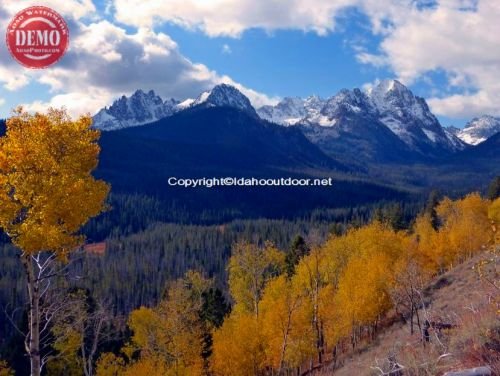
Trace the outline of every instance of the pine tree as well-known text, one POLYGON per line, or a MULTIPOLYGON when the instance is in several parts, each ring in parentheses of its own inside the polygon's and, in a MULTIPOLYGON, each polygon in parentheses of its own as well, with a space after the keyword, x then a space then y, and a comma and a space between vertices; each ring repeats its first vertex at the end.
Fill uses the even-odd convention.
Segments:
POLYGON ((301 258, 308 254, 310 250, 303 237, 298 234, 294 239, 291 246, 290 250, 287 254, 285 258, 285 267, 288 277, 291 277, 295 272, 295 268, 301 258))
POLYGON ((492 201, 500 197, 500 176, 496 176, 491 182, 488 188, 487 197, 492 201))
POLYGON ((434 189, 429 194, 425 208, 425 212, 429 214, 430 215, 432 227, 436 230, 438 229, 439 225, 439 219, 436 212, 436 208, 439 203, 441 196, 440 192, 438 190, 434 189))
POLYGON ((200 315, 203 320, 209 323, 212 327, 217 328, 221 326, 226 316, 230 311, 230 307, 227 303, 222 291, 218 288, 212 288, 202 293, 203 303, 200 315))

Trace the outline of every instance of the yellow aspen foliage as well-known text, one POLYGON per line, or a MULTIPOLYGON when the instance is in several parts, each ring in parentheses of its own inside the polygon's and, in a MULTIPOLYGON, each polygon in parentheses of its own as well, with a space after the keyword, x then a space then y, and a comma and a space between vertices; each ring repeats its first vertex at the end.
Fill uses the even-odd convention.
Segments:
POLYGON ((379 316, 391 307, 391 302, 389 293, 390 285, 390 273, 391 259, 383 254, 379 254, 368 257, 353 257, 350 261, 339 282, 337 297, 337 305, 342 308, 342 318, 340 328, 344 333, 350 330, 356 326, 375 323, 379 316))
POLYGON ((409 252, 412 243, 403 232, 396 233, 389 225, 375 221, 359 229, 353 229, 343 236, 330 239, 323 247, 328 285, 322 289, 320 296, 320 313, 324 330, 325 340, 329 346, 334 346, 344 337, 348 336, 356 326, 373 324, 391 305, 389 294, 394 266, 402 256, 409 252))
POLYGON ((338 286, 338 281, 342 272, 345 268, 351 256, 357 254, 359 248, 358 247, 357 241, 353 235, 353 231, 349 231, 346 235, 338 237, 330 237, 322 247, 322 251, 324 259, 323 265, 325 276, 325 282, 338 286))
POLYGON ((250 243, 243 242, 233 245, 232 254, 228 264, 229 282, 229 288, 236 305, 232 310, 246 312, 253 312, 257 317, 258 313, 258 305, 266 282, 272 277, 280 274, 284 268, 285 262, 285 255, 276 248, 271 243, 267 243, 263 248, 250 243))
POLYGON ((439 267, 443 263, 444 243, 439 241, 439 235, 432 225, 432 219, 430 214, 426 213, 418 216, 413 227, 413 237, 417 245, 417 248, 414 255, 416 261, 423 269, 433 273, 438 271, 439 267))
POLYGON ((110 188, 105 182, 95 179, 91 174, 97 165, 100 148, 97 142, 100 132, 91 128, 92 120, 90 116, 83 116, 73 121, 64 110, 51 109, 45 114, 36 113, 32 115, 18 108, 6 124, 6 134, 0 138, 0 227, 11 240, 13 244, 21 249, 20 259, 25 271, 29 300, 28 323, 29 342, 25 349, 29 357, 32 376, 39 376, 42 370, 41 349, 41 342, 49 338, 40 336, 42 313, 40 305, 45 283, 50 283, 51 273, 44 275, 55 261, 66 261, 68 254, 83 243, 85 237, 77 232, 91 218, 101 213, 110 188), (44 263, 36 263, 35 259, 46 258, 44 263))
POLYGON ((488 209, 488 218, 491 220, 492 224, 492 229, 494 232, 494 238, 495 244, 500 244, 500 198, 498 198, 492 202, 488 209))
POLYGON ((200 373, 194 373, 178 372, 171 368, 168 368, 163 359, 154 357, 142 357, 141 359, 122 370, 119 376, 163 376, 192 375, 196 375, 200 373))
POLYGON ((284 369, 295 368, 299 366, 314 354, 314 335, 310 323, 311 316, 307 298, 303 296, 294 285, 292 281, 282 275, 269 281, 265 289, 260 305, 262 332, 266 345, 266 364, 281 374, 284 369))
POLYGON ((89 218, 97 215, 103 210, 103 203, 110 188, 105 182, 94 179, 91 173, 96 167, 100 149, 97 143, 100 132, 91 128, 92 121, 90 116, 83 116, 76 120, 71 120, 65 111, 50 109, 47 114, 31 115, 19 108, 7 122, 6 135, 0 138, 0 226, 12 240, 14 244, 29 254, 45 251, 53 251, 62 257, 82 243, 83 237, 75 234, 89 218))
POLYGON ((443 257, 447 266, 471 256, 482 249, 488 243, 491 238, 492 231, 488 217, 488 209, 489 201, 482 199, 478 193, 473 193, 460 200, 454 201, 446 198, 437 206, 436 211, 440 219, 443 224, 439 231, 442 235, 440 239, 442 248, 446 249, 446 253, 443 257))
POLYGON ((302 258, 296 268, 296 275, 294 279, 294 282, 298 289, 302 290, 305 295, 314 295, 320 287, 326 284, 327 280, 326 269, 327 271, 327 258, 323 249, 319 248, 314 248, 310 253, 310 254, 302 258))
POLYGON ((14 374, 13 370, 9 367, 5 361, 0 361, 0 376, 14 376, 14 374))
POLYGON ((221 376, 252 376, 260 374, 264 368, 266 358, 264 342, 261 333, 260 318, 256 317, 252 312, 247 312, 237 313, 233 312, 224 322, 222 326, 213 333, 213 352, 211 360, 212 371, 214 375, 221 376))
POLYGON ((343 313, 343 307, 338 305, 338 300, 336 296, 337 290, 334 284, 329 284, 321 289, 319 300, 319 314, 322 319, 325 343, 328 347, 332 348, 343 338, 348 336, 351 330, 350 325, 343 325, 342 321, 343 313))
POLYGON ((119 376, 123 374, 125 364, 125 360, 121 357, 117 356, 112 353, 105 353, 100 356, 97 362, 96 367, 96 376, 119 376))
POLYGON ((388 225, 378 221, 374 221, 368 225, 352 231, 350 235, 357 244, 358 252, 361 256, 384 255, 391 260, 396 260, 401 254, 403 248, 403 241, 404 237, 402 233, 397 233, 390 227, 388 225))
POLYGON ((488 209, 488 216, 490 220, 497 224, 500 223, 500 198, 498 198, 492 202, 488 209))
POLYGON ((168 290, 166 298, 156 307, 152 309, 143 307, 130 313, 129 326, 133 333, 131 347, 140 350, 140 358, 138 362, 128 366, 134 369, 146 369, 152 365, 162 362, 162 367, 166 370, 164 375, 200 375, 203 371, 203 329, 199 314, 201 307, 201 286, 210 287, 198 273, 190 272, 184 278, 172 283, 168 290))
MULTIPOLYGON (((321 291, 326 285, 326 260, 323 249, 319 248, 315 248, 308 255, 301 259, 296 268, 296 273, 293 279, 295 287, 307 300, 306 306, 309 312, 311 329, 314 334, 314 349, 318 357, 318 361, 321 362, 324 351, 323 318, 320 314, 320 297, 321 291)), ((306 353, 311 352, 307 349, 306 353)))
POLYGON ((78 353, 81 348, 82 338, 80 333, 76 329, 68 327, 64 328, 59 327, 51 333, 56 337, 53 345, 54 349, 58 351, 58 356, 47 363, 47 376, 57 376, 63 374, 67 376, 79 376, 82 372, 82 359, 78 353), (58 329, 64 329, 66 333, 61 333, 58 329))
POLYGON ((133 344, 139 348, 145 355, 160 353, 164 352, 165 343, 167 339, 165 338, 159 314, 151 308, 142 307, 130 313, 128 325, 133 332, 132 339, 133 344))

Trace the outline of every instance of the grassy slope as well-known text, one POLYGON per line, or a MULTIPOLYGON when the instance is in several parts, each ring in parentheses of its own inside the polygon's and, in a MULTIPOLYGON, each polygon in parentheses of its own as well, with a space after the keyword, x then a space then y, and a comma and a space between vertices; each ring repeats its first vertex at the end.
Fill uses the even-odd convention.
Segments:
MULTIPOLYGON (((481 268, 483 274, 482 279, 477 271, 477 262, 494 259, 494 255, 485 252, 439 276, 425 289, 426 314, 430 321, 452 323, 456 328, 439 333, 431 331, 431 342, 424 350, 418 331, 411 337, 409 325, 397 322, 382 329, 374 342, 361 347, 354 353, 340 360, 342 364, 333 371, 332 363, 324 368, 315 375, 356 376, 381 374, 370 367, 383 365, 389 354, 394 354, 398 362, 406 367, 421 370, 405 373, 412 375, 439 375, 446 371, 487 365, 493 366, 495 371, 499 373, 500 361, 499 348, 500 322, 498 316, 499 291, 485 280, 498 281, 498 257, 491 263, 481 268), (437 360, 441 354, 451 354, 438 361, 437 360)), ((425 312, 421 311, 419 315, 424 316, 425 312)))

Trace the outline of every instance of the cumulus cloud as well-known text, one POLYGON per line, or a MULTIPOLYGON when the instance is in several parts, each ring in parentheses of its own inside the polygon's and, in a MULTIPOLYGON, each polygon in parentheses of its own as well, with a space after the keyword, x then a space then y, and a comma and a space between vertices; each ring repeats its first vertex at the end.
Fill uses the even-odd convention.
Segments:
MULTIPOLYGON (((64 58, 56 65, 48 69, 40 71, 26 69, 13 62, 8 54, 2 53, 0 60, 0 81, 7 90, 17 90, 33 82, 37 82, 48 86, 51 96, 49 100, 24 104, 27 109, 36 111, 51 106, 58 107, 65 106, 71 114, 76 114, 89 112, 93 114, 100 108, 111 103, 115 98, 125 94, 129 94, 138 89, 154 90, 164 98, 172 97, 182 99, 195 96, 221 82, 233 84, 249 95, 255 106, 270 103, 273 99, 242 86, 228 77, 220 75, 202 64, 194 63, 181 54, 176 43, 166 34, 142 27, 132 33, 106 20, 86 17, 92 8, 87 0, 75 1, 65 0, 65 7, 58 8, 56 0, 52 2, 55 8, 66 12, 71 34, 71 46, 64 58), (70 3, 74 3, 75 9, 71 11, 70 3)), ((13 13, 17 10, 10 4, 4 8, 4 15, 13 13)))
POLYGON ((139 27, 152 27, 157 23, 168 22, 190 29, 198 29, 213 37, 220 36, 240 37, 245 30, 259 28, 269 31, 280 29, 295 29, 315 32, 320 35, 335 31, 336 21, 347 9, 356 8, 368 17, 372 33, 382 39, 376 51, 359 50, 355 51, 359 62, 379 67, 389 67, 400 80, 408 84, 423 78, 430 72, 441 71, 447 76, 449 88, 462 93, 447 96, 447 89, 430 100, 433 110, 439 114, 450 116, 471 116, 486 112, 500 114, 500 90, 496 85, 500 63, 500 27, 498 21, 500 14, 500 2, 487 0, 417 0, 413 1, 389 0, 286 0, 266 1, 244 0, 150 0, 146 4, 141 0, 114 0, 116 20, 139 27))
POLYGON ((391 29, 393 19, 404 14, 422 0, 276 0, 270 1, 256 0, 149 0, 145 2, 141 0, 113 0, 116 19, 120 22, 138 27, 152 27, 156 24, 163 22, 168 22, 190 29, 198 29, 213 37, 223 36, 234 37, 240 37, 244 31, 254 28, 258 28, 271 31, 282 29, 297 29, 322 35, 335 31, 337 19, 345 14, 346 9, 356 8, 369 15, 374 32, 383 34, 391 29))
POLYGON ((115 0, 114 4, 116 19, 124 23, 141 27, 150 27, 159 22, 167 21, 188 28, 202 30, 211 36, 225 36, 238 37, 246 30, 250 28, 261 28, 266 30, 287 29, 291 28, 317 32, 323 34, 335 29, 335 16, 337 12, 357 2, 357 0, 276 0, 272 1, 238 0, 149 0, 145 2, 141 0, 115 0))
POLYGON ((477 117, 485 114, 500 115, 500 91, 491 91, 481 90, 473 94, 456 94, 442 98, 436 97, 428 99, 429 104, 435 113, 458 118, 466 118, 477 117))
POLYGON ((21 10, 31 6, 36 6, 43 5, 52 8, 62 15, 65 16, 69 16, 75 19, 79 19, 83 17, 95 14, 96 9, 92 1, 93 0, 45 0, 42 2, 34 0, 3 0, 2 5, 9 14, 14 14, 21 10))
MULTIPOLYGON (((155 25, 164 22, 176 24, 185 28, 201 30, 210 36, 240 37, 245 30, 259 28, 269 31, 280 29, 295 29, 314 32, 321 36, 336 31, 336 21, 347 14, 346 10, 356 8, 368 17, 370 30, 381 42, 375 50, 357 48, 353 50, 360 63, 380 67, 388 67, 402 82, 410 84, 419 79, 425 79, 430 72, 443 72, 447 78, 448 87, 435 93, 428 103, 437 114, 453 117, 475 116, 483 113, 500 114, 500 86, 498 78, 500 71, 500 27, 497 21, 500 16, 500 2, 484 0, 282 0, 269 1, 241 0, 148 0, 106 0, 106 12, 113 15, 115 20, 133 27, 128 29, 95 16, 95 7, 91 0, 45 0, 45 4, 52 6, 65 15, 70 25, 72 41, 68 55, 55 67, 42 72, 27 71, 11 60, 3 45, 0 56, 0 82, 7 90, 17 90, 35 81, 48 85, 53 96, 50 103, 65 103, 83 93, 87 98, 80 101, 85 111, 93 111, 96 104, 101 101, 108 103, 116 96, 130 93, 138 88, 153 89, 163 96, 181 99, 194 96, 220 82, 232 83, 246 93, 256 106, 273 102, 277 100, 245 87, 199 63, 192 62, 180 53, 178 46, 168 35, 155 31, 155 25)), ((34 3, 27 0, 6 0, 0 6, 0 29, 5 27, 8 18, 19 9, 34 3)), ((222 53, 231 50, 222 46, 222 53)))
POLYGON ((379 67, 388 66, 403 83, 410 84, 419 79, 425 79, 430 72, 443 72, 447 80, 447 86, 427 101, 436 114, 458 118, 478 116, 484 114, 500 115, 500 83, 498 79, 500 72, 500 27, 497 20, 500 16, 500 3, 496 1, 480 0, 441 0, 432 6, 422 7, 410 7, 404 12, 393 11, 390 15, 386 15, 385 19, 390 20, 390 26, 383 34, 383 39, 376 52, 357 51, 357 61, 379 67))
POLYGON ((23 106, 27 111, 34 112, 45 112, 50 107, 59 108, 63 107, 67 109, 70 114, 74 116, 85 114, 95 115, 96 110, 100 108, 111 99, 110 92, 106 90, 97 90, 93 90, 88 92, 78 92, 78 91, 62 94, 58 94, 52 97, 49 101, 45 102, 40 100, 23 104, 23 106))

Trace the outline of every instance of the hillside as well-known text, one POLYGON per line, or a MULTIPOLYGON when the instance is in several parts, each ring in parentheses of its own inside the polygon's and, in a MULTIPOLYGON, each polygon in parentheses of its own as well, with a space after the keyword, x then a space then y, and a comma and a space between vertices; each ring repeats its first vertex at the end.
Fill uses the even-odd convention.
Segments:
POLYGON ((261 120, 240 110, 228 107, 205 107, 200 106, 176 114, 152 124, 101 133, 100 143, 102 150, 96 175, 112 184, 114 193, 138 193, 158 196, 170 203, 175 202, 195 214, 201 210, 225 211, 234 210, 241 217, 277 217, 301 215, 314 208, 354 206, 386 199, 404 199, 409 196, 403 187, 399 189, 378 184, 367 179, 353 178, 350 169, 326 155, 296 128, 287 128, 261 120), (253 178, 335 178, 335 183, 331 187, 245 186, 214 187, 209 189, 202 187, 188 189, 168 186, 169 177, 186 178, 238 177, 253 178))
MULTIPOLYGON (((410 334, 410 326, 399 321, 389 325, 380 331, 373 343, 363 345, 352 354, 339 361, 336 367, 332 363, 313 374, 346 376, 355 375, 377 375, 382 374, 371 367, 382 367, 386 372, 387 360, 391 355, 401 365, 412 368, 419 363, 422 375, 440 375, 447 371, 483 366, 493 361, 494 372, 500 372, 500 323, 495 314, 495 300, 498 304, 498 288, 494 288, 489 281, 498 281, 498 257, 489 252, 484 252, 438 277, 423 291, 426 308, 419 311, 421 319, 426 317, 432 322, 442 324, 452 324, 453 330, 430 330, 430 344, 424 349, 418 331, 413 335, 410 334), (477 266, 486 261, 490 262, 481 268, 481 278, 477 266)), ((407 373, 412 375, 417 373, 407 373)))

